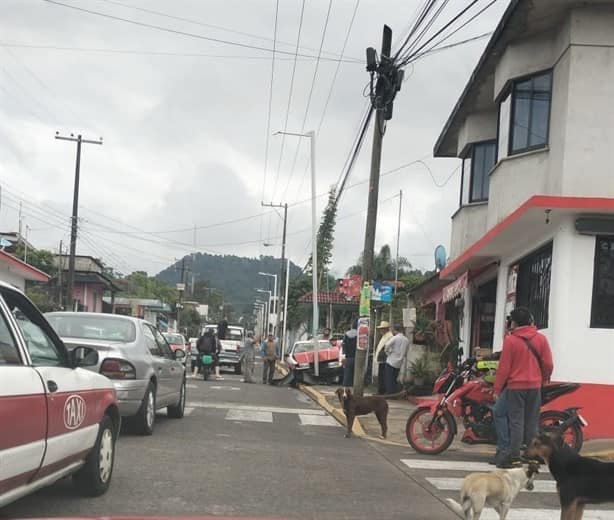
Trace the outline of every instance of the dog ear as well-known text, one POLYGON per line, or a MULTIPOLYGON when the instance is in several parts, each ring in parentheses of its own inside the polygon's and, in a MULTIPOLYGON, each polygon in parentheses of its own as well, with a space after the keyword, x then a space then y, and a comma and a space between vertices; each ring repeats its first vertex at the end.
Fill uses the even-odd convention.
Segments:
POLYGON ((352 392, 351 388, 348 387, 346 391, 347 398, 348 397, 349 397, 353 395, 352 392))

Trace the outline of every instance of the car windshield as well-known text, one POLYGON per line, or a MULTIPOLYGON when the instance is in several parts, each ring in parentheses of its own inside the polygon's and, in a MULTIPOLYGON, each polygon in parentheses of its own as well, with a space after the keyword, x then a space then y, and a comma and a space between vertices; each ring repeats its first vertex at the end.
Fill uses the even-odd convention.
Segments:
POLYGON ((165 336, 165 337, 170 344, 179 345, 183 345, 184 343, 184 338, 179 334, 168 333, 163 335, 165 336))
POLYGON ((243 336, 242 331, 238 329, 229 329, 226 334, 226 338, 224 339, 231 340, 242 340, 243 336))
POLYGON ((98 316, 84 315, 76 314, 48 314, 46 317, 59 336, 66 338, 73 338, 125 342, 127 343, 132 342, 136 339, 136 328, 133 322, 128 319, 112 316, 104 315, 98 316))

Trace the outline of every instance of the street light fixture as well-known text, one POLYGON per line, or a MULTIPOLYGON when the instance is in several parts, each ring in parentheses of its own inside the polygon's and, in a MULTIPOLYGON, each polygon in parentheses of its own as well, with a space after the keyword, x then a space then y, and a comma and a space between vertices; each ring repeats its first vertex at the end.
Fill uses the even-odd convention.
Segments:
POLYGON ((319 374, 319 345, 316 337, 319 320, 318 315, 318 288, 317 284, 318 276, 317 268, 318 264, 317 251, 317 230, 316 207, 316 188, 315 149, 315 132, 312 130, 305 133, 298 133, 278 131, 273 135, 287 135, 299 137, 306 137, 310 138, 311 150, 311 172, 312 210, 312 288, 313 310, 313 316, 312 333, 314 344, 314 372, 317 377, 319 374))
POLYGON ((273 311, 275 315, 275 321, 273 325, 273 329, 274 335, 277 331, 279 311, 278 307, 279 297, 277 290, 277 281, 278 277, 277 274, 268 273, 262 272, 257 273, 262 276, 265 276, 274 278, 274 288, 273 293, 274 297, 273 304, 273 311))

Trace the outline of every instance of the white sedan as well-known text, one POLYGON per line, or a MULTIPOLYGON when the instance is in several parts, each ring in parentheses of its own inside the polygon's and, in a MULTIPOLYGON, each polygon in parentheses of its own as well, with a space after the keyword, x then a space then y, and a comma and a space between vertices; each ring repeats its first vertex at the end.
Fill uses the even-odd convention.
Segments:
POLYGON ((60 339, 40 312, 24 294, 0 281, 0 507, 71 474, 77 488, 85 495, 95 496, 105 493, 109 486, 113 470, 115 447, 120 425, 120 418, 114 386, 105 376, 80 368, 98 363, 98 353, 91 348, 81 347, 69 353, 60 339))

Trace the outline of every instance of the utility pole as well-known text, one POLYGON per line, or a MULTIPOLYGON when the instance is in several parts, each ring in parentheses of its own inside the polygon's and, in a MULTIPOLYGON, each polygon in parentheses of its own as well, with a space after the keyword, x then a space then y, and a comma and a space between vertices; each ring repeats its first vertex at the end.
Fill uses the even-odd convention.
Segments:
POLYGON ((75 260, 78 223, 78 207, 80 174, 81 148, 82 143, 91 144, 102 145, 102 138, 95 140, 83 139, 81 133, 75 137, 73 133, 68 136, 61 136, 57 131, 54 139, 77 142, 75 173, 73 197, 73 205, 71 223, 71 232, 69 260, 67 283, 67 303, 69 310, 74 310, 74 305, 73 292, 74 282, 75 260))
POLYGON ((396 249, 395 272, 395 280, 394 293, 396 296, 397 289, 399 264, 399 258, 400 236, 401 219, 402 211, 402 205, 403 193, 401 189, 399 192, 399 207, 398 216, 397 239, 396 249))
POLYGON ((58 298, 60 310, 63 310, 63 292, 62 283, 63 261, 63 256, 62 258, 63 250, 63 243, 60 239, 59 248, 59 254, 58 261, 59 259, 58 278, 58 287, 59 291, 58 298))
POLYGON ((18 245, 21 244, 22 240, 22 201, 19 202, 18 219, 18 245))
MULTIPOLYGON (((279 289, 279 295, 276 290, 275 310, 277 318, 276 319, 276 328, 279 329, 279 309, 283 309, 283 302, 286 298, 281 298, 282 293, 285 286, 285 277, 286 273, 285 264, 286 239, 287 223, 287 216, 288 204, 284 203, 274 204, 261 202, 262 207, 281 208, 285 209, 284 210, 282 240, 281 265, 281 271, 279 289)), ((283 349, 283 336, 281 341, 282 351, 283 349)), ((284 313, 284 322, 286 318, 284 313)))
MULTIPOLYGON (((366 225, 362 267, 362 281, 371 283, 373 277, 374 251, 377 215, 382 145, 386 122, 392 118, 392 105, 395 95, 400 89, 403 79, 403 71, 396 66, 391 56, 392 30, 388 26, 384 25, 379 63, 374 47, 366 49, 367 69, 371 76, 370 91, 370 97, 372 105, 375 110, 375 119, 372 148, 366 225), (373 80, 377 73, 377 82, 373 80)), ((364 378, 365 368, 369 346, 365 349, 357 349, 355 359, 354 382, 354 393, 358 396, 362 396, 364 389, 364 378)))
POLYGON ((182 259, 181 268, 181 281, 177 284, 177 288, 179 293, 179 300, 176 306, 177 316, 177 332, 180 332, 180 314, 182 307, 182 295, 185 288, 185 255, 182 259))

